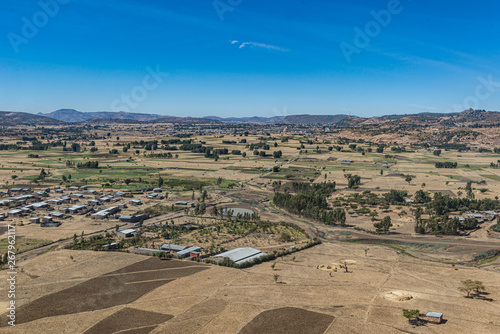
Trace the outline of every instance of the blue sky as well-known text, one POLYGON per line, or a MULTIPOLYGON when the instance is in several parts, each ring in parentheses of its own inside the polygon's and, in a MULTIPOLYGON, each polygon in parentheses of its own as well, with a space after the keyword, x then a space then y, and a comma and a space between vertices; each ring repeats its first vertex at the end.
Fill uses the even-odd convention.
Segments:
POLYGON ((349 114, 361 116, 425 112, 450 112, 472 107, 490 110, 500 110, 500 44, 499 3, 494 1, 457 1, 392 0, 388 1, 278 0, 139 0, 43 0, 39 1, 3 0, 0 10, 0 110, 47 112, 62 108, 72 108, 82 111, 129 111, 184 116, 274 116, 294 114, 349 114), (148 73, 156 68, 162 73, 157 81, 148 73), (41 3, 52 4, 47 11, 42 8, 41 3))

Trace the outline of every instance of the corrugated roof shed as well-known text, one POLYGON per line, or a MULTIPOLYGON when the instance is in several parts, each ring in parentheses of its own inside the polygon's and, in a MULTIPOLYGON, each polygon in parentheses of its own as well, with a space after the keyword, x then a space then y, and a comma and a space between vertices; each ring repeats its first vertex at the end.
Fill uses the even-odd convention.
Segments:
POLYGON ((433 312, 429 312, 425 315, 428 317, 433 317, 440 318, 444 315, 441 313, 433 312))
POLYGON ((228 258, 237 264, 239 264, 253 260, 267 255, 259 250, 249 247, 243 248, 237 248, 217 255, 214 257, 228 258))
POLYGON ((160 249, 165 250, 169 250, 177 252, 181 251, 187 248, 187 246, 171 244, 166 243, 162 245, 161 245, 160 249))

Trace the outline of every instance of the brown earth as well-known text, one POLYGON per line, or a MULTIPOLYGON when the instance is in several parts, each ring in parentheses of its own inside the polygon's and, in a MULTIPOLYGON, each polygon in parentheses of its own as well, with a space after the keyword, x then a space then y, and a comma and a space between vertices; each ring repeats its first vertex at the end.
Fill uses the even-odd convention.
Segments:
MULTIPOLYGON (((164 261, 154 258, 131 265, 114 272, 88 280, 61 291, 49 294, 20 307, 18 311, 19 316, 17 320, 19 324, 47 317, 93 311, 130 303, 162 285, 183 277, 208 269, 208 266, 187 266, 191 264, 175 261, 164 261), (143 269, 152 269, 156 263, 158 269, 146 271, 143 269)), ((5 326, 7 321, 3 321, 0 326, 5 326)))
POLYGON ((153 326, 169 320, 174 316, 171 315, 159 313, 144 311, 126 307, 106 318, 84 332, 84 334, 110 334, 125 330, 129 333, 132 331, 138 331, 141 333, 148 333, 156 326, 153 326), (140 328, 145 327, 147 328, 140 328))
POLYGON ((334 317, 329 315, 305 310, 300 308, 286 307, 287 308, 282 308, 263 312, 256 317, 241 330, 238 334, 253 334, 257 333, 262 334, 302 334, 306 333, 311 334, 320 334, 325 332, 334 319, 334 317))

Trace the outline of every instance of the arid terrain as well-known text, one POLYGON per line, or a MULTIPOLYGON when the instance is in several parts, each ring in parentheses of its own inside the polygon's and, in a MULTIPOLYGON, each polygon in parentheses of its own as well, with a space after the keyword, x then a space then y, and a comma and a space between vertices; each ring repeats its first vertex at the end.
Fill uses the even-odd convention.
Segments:
MULTIPOLYGON (((290 255, 278 260, 274 270, 267 263, 243 270, 173 260, 163 261, 133 254, 62 250, 48 253, 22 263, 19 277, 19 323, 16 329, 21 332, 60 333, 115 333, 124 322, 135 333, 252 333, 251 328, 262 328, 260 322, 266 322, 267 333, 326 333, 408 332, 417 333, 456 333, 460 332, 497 333, 500 327, 499 304, 500 292, 498 267, 466 267, 454 268, 449 265, 423 261, 409 257, 383 246, 372 246, 365 257, 364 246, 341 243, 325 243, 319 246, 297 253, 294 261, 290 255), (401 308, 416 308, 424 312, 432 311, 444 313, 446 324, 415 327, 402 317, 401 308), (469 278, 483 281, 492 300, 466 298, 457 289, 461 280, 469 278), (316 269, 321 264, 336 266, 344 261, 348 263, 348 274, 341 270, 332 272, 316 269), (299 326, 291 326, 294 314, 302 316, 299 326), (86 285, 92 292, 83 296, 80 292, 86 285), (124 296, 123 288, 137 293, 124 296), (274 273, 280 275, 276 283, 273 278, 274 273)), ((1 328, 0 333, 10 333, 11 329, 1 328)))
MULTIPOLYGON (((0 252, 3 256, 2 276, 14 269, 16 276, 16 333, 34 333, 400 333, 497 333, 500 329, 499 303, 500 205, 500 155, 497 147, 485 142, 429 142, 386 140, 398 133, 389 131, 386 138, 361 139, 366 128, 319 129, 315 126, 296 129, 288 125, 234 126, 159 124, 116 124, 91 127, 13 127, 1 135, 0 194, 0 252), (403 309, 418 310, 423 321, 427 312, 444 313, 442 324, 412 322, 403 316, 403 309), (252 249, 261 254, 249 261, 238 263, 218 255, 236 249, 252 249), (9 236, 15 235, 15 265, 11 269, 8 256, 9 236), (466 291, 462 289, 466 280, 480 282, 485 289, 466 291)), ((2 279, 0 307, 9 307, 7 280, 2 279)), ((12 332, 3 316, 1 332, 12 332)))

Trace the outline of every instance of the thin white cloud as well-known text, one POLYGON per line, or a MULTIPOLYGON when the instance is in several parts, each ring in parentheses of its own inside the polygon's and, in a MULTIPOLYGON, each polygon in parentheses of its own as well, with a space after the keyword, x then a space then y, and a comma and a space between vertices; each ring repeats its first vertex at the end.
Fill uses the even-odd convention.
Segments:
MULTIPOLYGON (((241 43, 238 48, 242 49, 246 47, 257 48, 262 48, 279 51, 283 52, 287 52, 290 50, 288 49, 268 44, 253 42, 241 42, 241 43)), ((229 42, 234 45, 240 43, 240 42, 236 40, 233 40, 229 42)))

